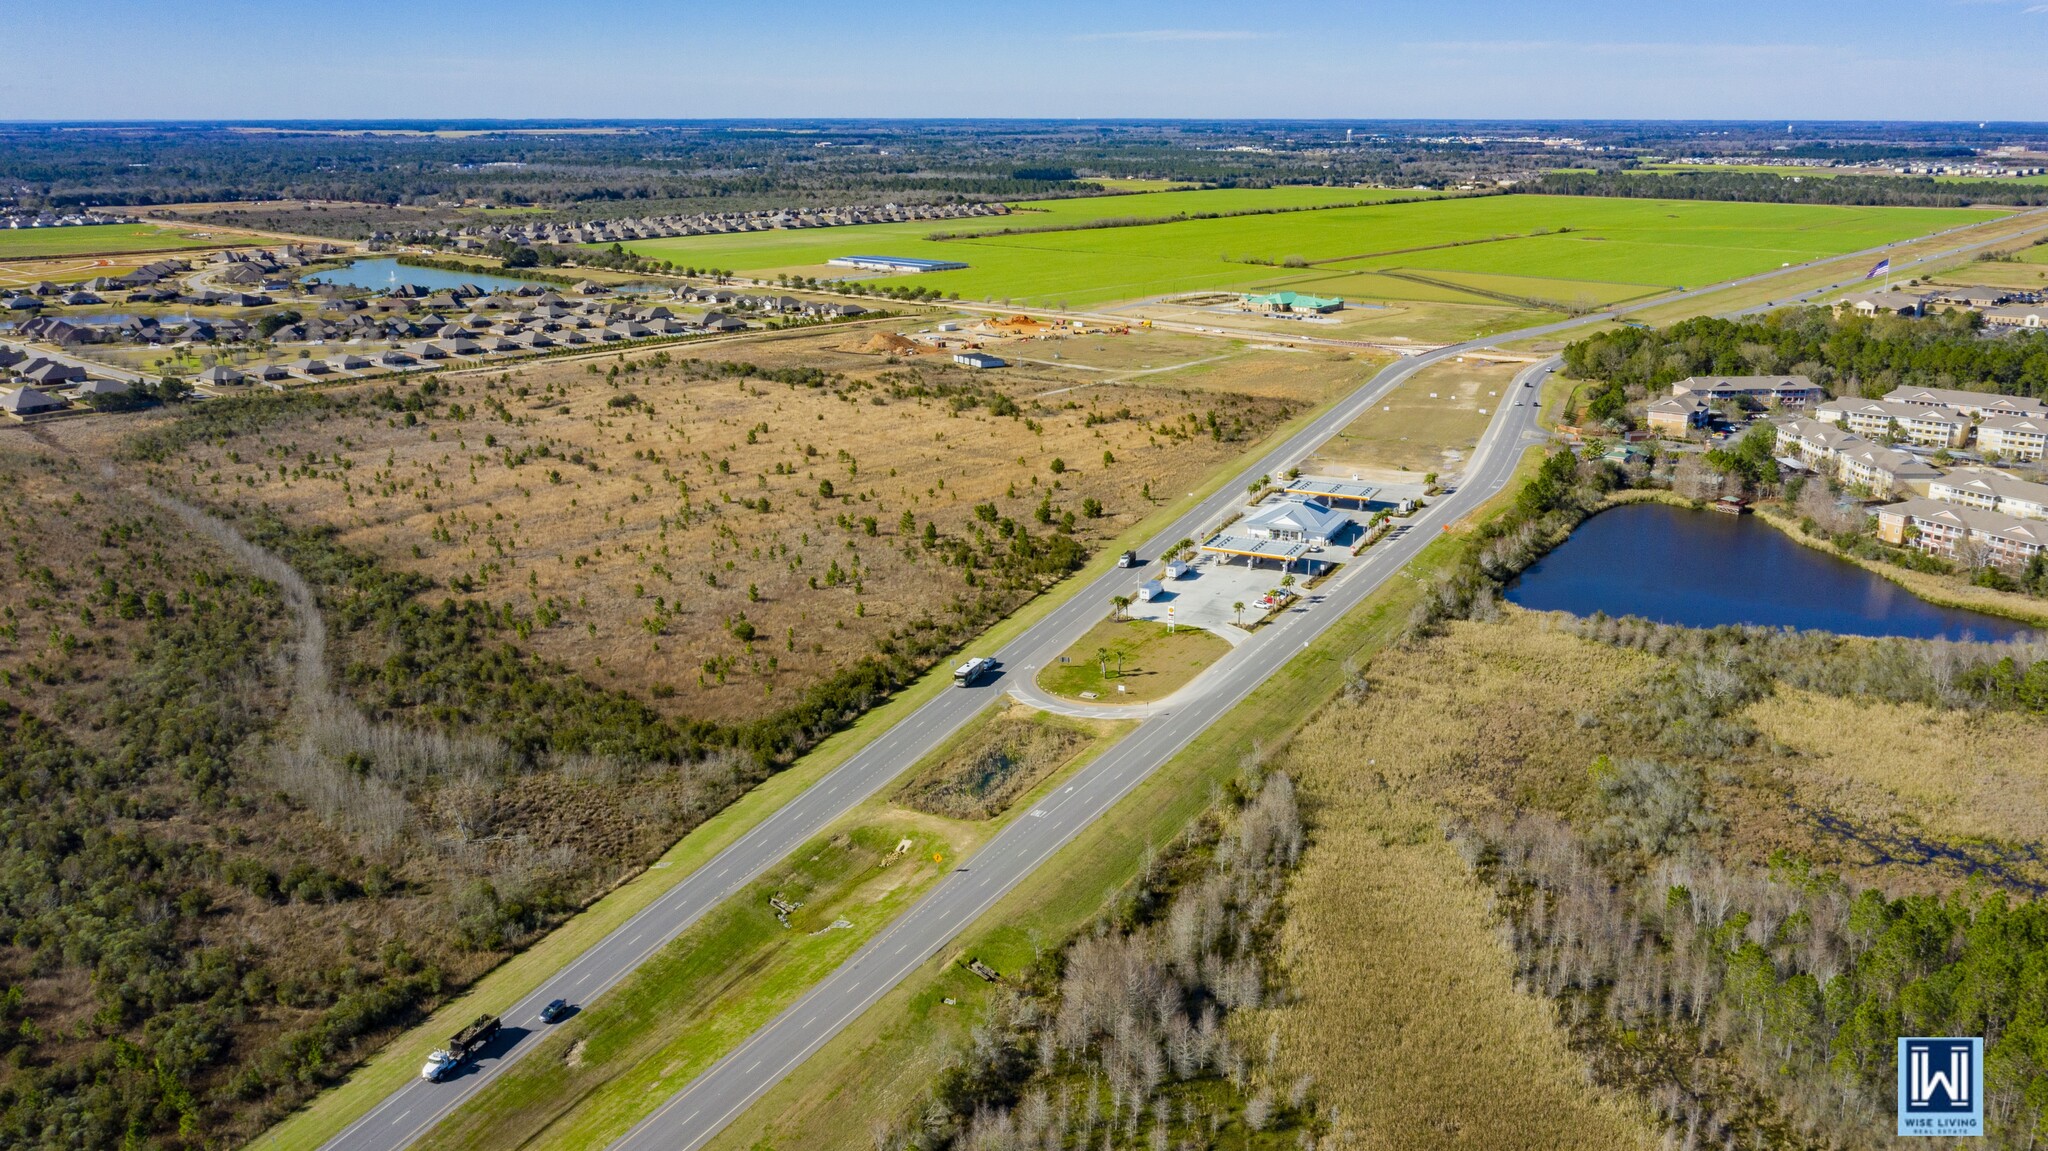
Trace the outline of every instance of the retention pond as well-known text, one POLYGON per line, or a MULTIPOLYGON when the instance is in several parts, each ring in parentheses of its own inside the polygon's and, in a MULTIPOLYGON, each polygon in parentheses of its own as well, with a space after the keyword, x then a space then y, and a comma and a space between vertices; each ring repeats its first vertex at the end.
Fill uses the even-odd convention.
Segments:
POLYGON ((1587 520, 1567 540, 1507 586, 1508 600, 1532 610, 1642 617, 1658 622, 1693 627, 1748 625, 1820 630, 1850 635, 2002 641, 2032 632, 2028 626, 1999 616, 1935 605, 1860 567, 1802 545, 1751 516, 1736 516, 1656 504, 1630 504, 1611 509, 1587 520))

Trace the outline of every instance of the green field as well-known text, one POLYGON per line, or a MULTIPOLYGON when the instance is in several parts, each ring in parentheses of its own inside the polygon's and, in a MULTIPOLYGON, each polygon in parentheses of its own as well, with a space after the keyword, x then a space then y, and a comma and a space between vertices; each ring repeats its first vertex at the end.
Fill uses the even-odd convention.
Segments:
MULTIPOLYGON (((751 276, 796 270, 817 275, 832 256, 866 253, 961 260, 970 268, 918 276, 914 283, 971 299, 1010 300, 1042 306, 1084 306, 1198 290, 1308 284, 1351 273, 1435 271, 1573 281, 1572 298, 1624 298, 1657 288, 1698 285, 1869 247, 1999 215, 1992 210, 1849 207, 1533 196, 1486 196, 1112 228, 932 241, 928 223, 665 239, 632 244, 633 252, 682 264, 728 267, 751 276)), ((1044 222, 1174 211, 1227 211, 1243 192, 1205 191, 1046 202, 1044 222)), ((1458 299, 1459 292, 1380 277, 1381 299, 1458 299)), ((1277 193, 1357 198, 1351 189, 1274 189, 1258 193, 1270 205, 1277 193)), ((1465 302, 1491 302, 1473 294, 1465 302)))
POLYGON ((0 229, 0 260, 15 260, 59 256, 92 255, 182 248, 221 247, 220 238, 194 239, 183 229, 169 230, 150 224, 109 224, 59 228, 0 229))

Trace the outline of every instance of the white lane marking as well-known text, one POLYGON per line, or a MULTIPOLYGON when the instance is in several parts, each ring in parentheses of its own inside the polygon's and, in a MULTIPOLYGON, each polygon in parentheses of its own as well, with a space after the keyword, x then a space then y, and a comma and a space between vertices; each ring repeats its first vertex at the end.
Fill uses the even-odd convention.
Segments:
POLYGON ((411 1113, 411 1109, 409 1107, 407 1110, 396 1117, 391 1121, 394 1125, 404 1120, 411 1113))

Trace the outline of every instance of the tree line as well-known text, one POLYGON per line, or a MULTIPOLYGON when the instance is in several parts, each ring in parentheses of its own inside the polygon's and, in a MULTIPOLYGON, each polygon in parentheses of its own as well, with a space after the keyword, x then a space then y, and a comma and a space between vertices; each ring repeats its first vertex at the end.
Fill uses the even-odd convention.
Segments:
POLYGON ((1559 195, 1834 205, 1965 207, 1977 204, 2028 206, 2048 204, 2048 187, 2009 180, 1936 181, 1932 176, 1863 176, 1857 175, 1807 176, 1707 170, 1697 172, 1647 173, 1608 170, 1549 172, 1519 186, 1523 191, 1559 195))

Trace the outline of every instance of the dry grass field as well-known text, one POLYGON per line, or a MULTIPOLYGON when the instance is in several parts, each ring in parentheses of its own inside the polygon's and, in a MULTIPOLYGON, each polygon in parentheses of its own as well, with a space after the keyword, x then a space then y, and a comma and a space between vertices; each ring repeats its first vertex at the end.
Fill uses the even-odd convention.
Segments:
POLYGON ((1850 702, 1802 691, 1783 690, 1749 708, 1748 717, 1769 739, 1801 755, 1800 769, 1789 781, 1803 805, 1855 814, 1863 820, 1898 820, 1944 840, 1984 839, 2013 843, 2048 843, 2048 774, 2041 765, 2048 746, 2048 725, 2020 720, 2010 715, 1934 709, 1924 706, 1850 702))
POLYGON ((1417 372, 1373 409, 1332 438, 1313 455, 1305 470, 1414 481, 1415 476, 1400 473, 1456 473, 1470 455, 1498 403, 1519 398, 1507 396, 1514 376, 1524 365, 1518 362, 1492 362, 1465 356, 1444 361, 1417 372))
POLYGON ((1084 753, 1105 735, 1109 725, 1054 716, 1014 704, 971 726, 932 754, 897 791, 893 802, 914 810, 955 819, 988 820, 1004 812, 1016 798, 1084 753))
POLYGON ((1312 839, 1290 888, 1279 952, 1297 1001, 1245 1023, 1253 1034, 1277 1027, 1285 1073, 1313 1075, 1319 1100, 1340 1109, 1360 1148, 1581 1148, 1601 1151, 1646 1145, 1646 1126, 1621 1102, 1591 1089, 1544 1001, 1514 990, 1510 957, 1495 938, 1488 900, 1439 832, 1446 813, 1515 802, 1568 806, 1584 783, 1589 739, 1572 721, 1652 661, 1535 628, 1459 624, 1446 638, 1416 649, 1391 648, 1374 659, 1364 699, 1330 704, 1291 742, 1282 764, 1297 780, 1312 839), (1334 1051, 1371 1051, 1374 1058, 1331 1059, 1334 1051))
MULTIPOLYGON (((1214 371, 1199 390, 1174 387, 1165 375, 1122 381, 1059 365, 974 374, 939 356, 900 357, 860 351, 869 333, 829 332, 722 345, 706 363, 653 353, 453 375, 433 385, 366 386, 251 433, 195 449, 162 477, 209 501, 262 501, 296 523, 332 526, 340 540, 453 591, 533 615, 532 648, 605 686, 630 690, 669 714, 733 722, 771 713, 883 640, 978 595, 991 577, 959 566, 964 554, 1002 558, 1020 531, 1045 540, 1069 531, 1085 545, 1114 536, 1248 446, 1304 404, 1231 392, 1214 371)), ((1260 357, 1235 353, 1253 380, 1271 373, 1260 357)))
MULTIPOLYGON (((1300 998, 1244 1024, 1255 1037, 1277 1028, 1284 1063, 1317 1078, 1318 1097, 1340 1107, 1366 1148, 1617 1148, 1644 1144, 1648 1122, 1631 1101, 1587 1086, 1586 1071, 1547 1002, 1513 985, 1514 959, 1496 932, 1493 899, 1443 837, 1446 821, 1535 809, 1582 823, 1597 816, 1591 765, 1599 755, 1685 758, 1638 742, 1618 715, 1672 661, 1578 638, 1547 617, 1511 609, 1496 623, 1457 622, 1433 640, 1383 651, 1366 670, 1363 689, 1323 709, 1276 761, 1297 778, 1311 837, 1289 897, 1280 943, 1287 983, 1300 998), (1329 1060, 1338 1049, 1376 1051, 1375 1059, 1329 1060)), ((2030 857, 2047 836, 2048 723, 2007 712, 1974 713, 1829 698, 1782 687, 1735 713, 1760 736, 1735 754, 1697 761, 1719 826, 1708 848, 1727 863, 1766 866, 1777 851, 1890 893, 1955 891, 1972 882, 1970 860, 1989 851, 1999 872, 2023 883, 2044 879, 2030 857)))

